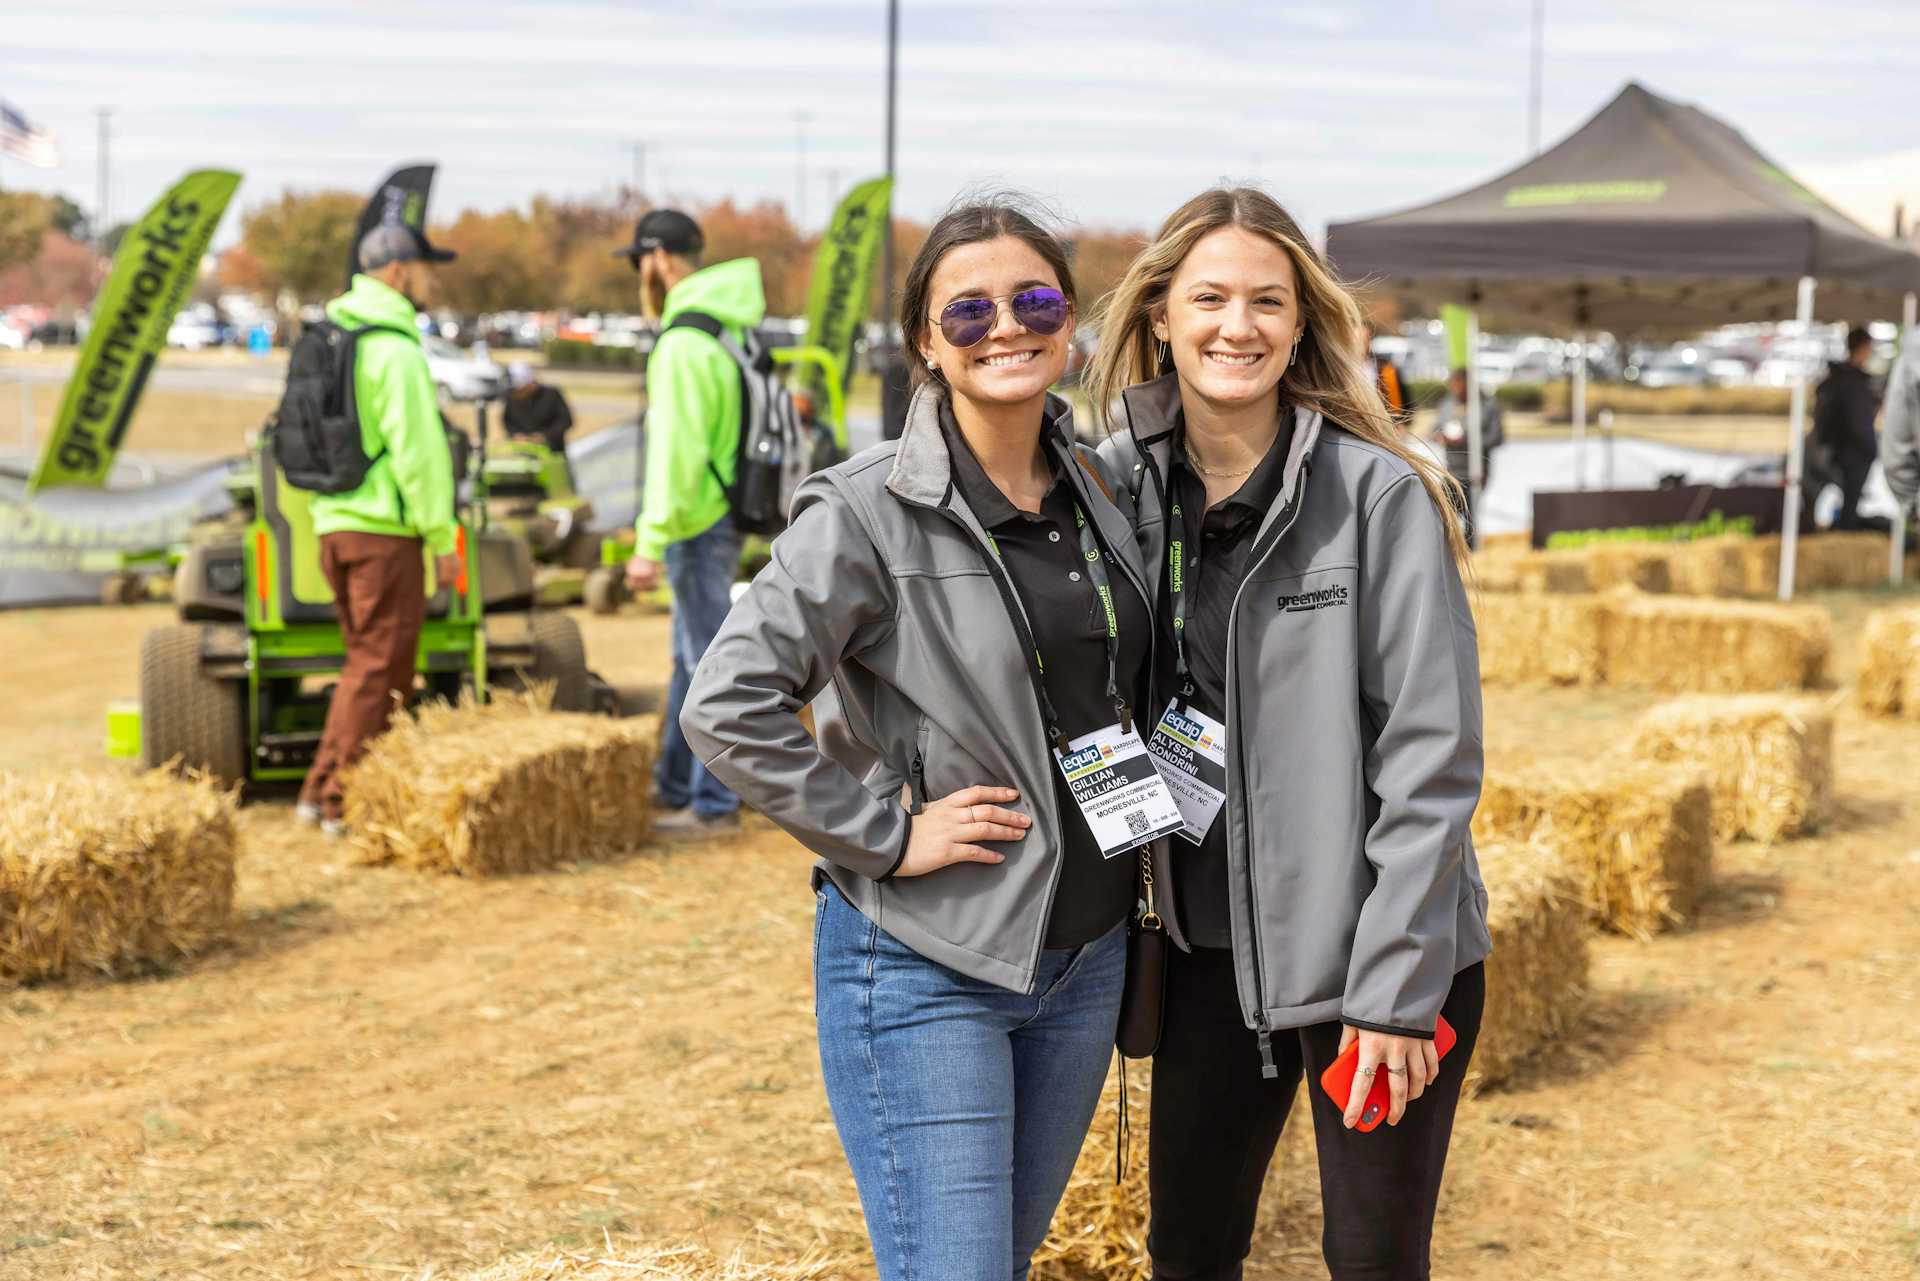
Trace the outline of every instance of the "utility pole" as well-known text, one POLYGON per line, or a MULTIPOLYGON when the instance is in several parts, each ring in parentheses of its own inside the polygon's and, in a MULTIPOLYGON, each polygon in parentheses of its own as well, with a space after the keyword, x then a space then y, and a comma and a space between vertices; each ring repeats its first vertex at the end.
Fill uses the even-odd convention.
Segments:
POLYGON ((797 110, 795 114, 797 150, 796 192, 794 220, 796 230, 803 232, 806 226, 806 128, 811 116, 805 111, 797 110))
POLYGON ((1540 127, 1543 69, 1543 37, 1545 0, 1532 0, 1532 57, 1531 61, 1528 139, 1529 155, 1537 155, 1540 150, 1540 127))
POLYGON ((104 256, 107 249, 107 238, 110 227, 110 118, 114 108, 101 107, 96 109, 98 120, 98 160, 95 240, 98 251, 104 256))
MULTIPOLYGON (((887 177, 896 178, 895 187, 897 195, 897 180, 895 172, 896 148, 897 62, 899 14, 898 0, 888 0, 888 21, 885 132, 885 172, 887 177)), ((894 252, 893 219, 890 199, 883 238, 881 297, 883 336, 891 317, 891 293, 894 276, 894 252)))

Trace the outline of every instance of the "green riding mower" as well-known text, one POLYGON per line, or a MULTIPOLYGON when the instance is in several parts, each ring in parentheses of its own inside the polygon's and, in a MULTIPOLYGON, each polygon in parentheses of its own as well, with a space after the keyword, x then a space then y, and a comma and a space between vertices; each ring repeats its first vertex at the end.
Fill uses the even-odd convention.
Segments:
POLYGON ((600 562, 600 539, 588 529, 594 512, 591 503, 576 492, 565 455, 536 440, 512 439, 490 445, 481 464, 485 484, 489 526, 513 532, 527 543, 535 564, 535 598, 544 605, 580 602, 587 573, 600 562))
MULTIPOLYGON (((173 581, 178 621, 147 633, 140 654, 140 744, 143 763, 152 766, 176 760, 231 784, 300 780, 312 763, 345 651, 305 492, 286 483, 264 434, 254 451, 253 481, 237 515, 206 527, 184 551, 173 581)), ((490 689, 522 689, 535 682, 552 683, 557 710, 616 710, 618 698, 588 670, 578 626, 568 615, 536 608, 534 565, 527 540, 511 530, 487 527, 484 463, 476 469, 472 496, 458 512, 457 549, 461 571, 452 583, 433 582, 433 557, 426 556, 431 592, 415 664, 427 696, 486 698, 490 689)))

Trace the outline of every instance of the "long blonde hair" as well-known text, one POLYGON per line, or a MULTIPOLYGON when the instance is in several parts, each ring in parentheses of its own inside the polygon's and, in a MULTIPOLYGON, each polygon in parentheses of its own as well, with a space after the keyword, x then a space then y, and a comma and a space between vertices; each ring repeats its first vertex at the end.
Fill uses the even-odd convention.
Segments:
POLYGON ((1458 565, 1467 566, 1469 549, 1453 504, 1461 486, 1434 459, 1404 441, 1366 370, 1355 336, 1363 316, 1357 303, 1310 244, 1293 218, 1270 195, 1250 187, 1210 189, 1188 201, 1168 217, 1153 240, 1135 257, 1118 284, 1099 307, 1100 345, 1085 382, 1096 419, 1110 433, 1115 404, 1126 387, 1173 372, 1171 353, 1160 354, 1152 330, 1152 313, 1166 305, 1172 280, 1182 262, 1201 238, 1222 227, 1235 226, 1272 240, 1288 255, 1294 271, 1304 326, 1297 351, 1280 382, 1282 402, 1322 414, 1327 421, 1390 452, 1413 468, 1442 518, 1450 549, 1458 565))

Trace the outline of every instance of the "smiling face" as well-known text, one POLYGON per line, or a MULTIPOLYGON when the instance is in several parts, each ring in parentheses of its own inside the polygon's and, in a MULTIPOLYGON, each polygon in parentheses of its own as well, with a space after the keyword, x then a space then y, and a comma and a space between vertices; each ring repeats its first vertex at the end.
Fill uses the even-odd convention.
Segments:
POLYGON ((1223 408, 1241 407, 1274 396, 1304 326, 1293 265, 1286 250, 1269 238, 1233 225, 1209 233, 1196 243, 1173 276, 1163 313, 1154 317, 1155 336, 1167 344, 1184 391, 1223 408))
POLYGON ((922 360, 931 358, 955 396, 982 403, 1011 404, 1040 398, 1064 373, 1074 328, 1072 313, 1058 331, 1047 336, 1030 330, 1014 318, 1009 300, 1013 294, 1036 287, 1061 288, 1053 268, 1026 242, 1010 235, 958 246, 946 253, 932 272, 928 293, 929 305, 918 336, 922 360), (966 348, 952 346, 942 332, 937 318, 950 303, 971 297, 999 300, 992 328, 981 342, 966 348))

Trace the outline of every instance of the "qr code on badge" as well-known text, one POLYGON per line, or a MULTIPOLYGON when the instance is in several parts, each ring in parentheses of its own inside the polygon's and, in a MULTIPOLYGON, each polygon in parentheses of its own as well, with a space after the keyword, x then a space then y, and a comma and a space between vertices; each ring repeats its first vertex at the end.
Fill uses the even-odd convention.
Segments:
POLYGON ((1130 836, 1140 836, 1146 834, 1149 830, 1149 820, 1144 810, 1136 809, 1127 812, 1125 816, 1130 836))

